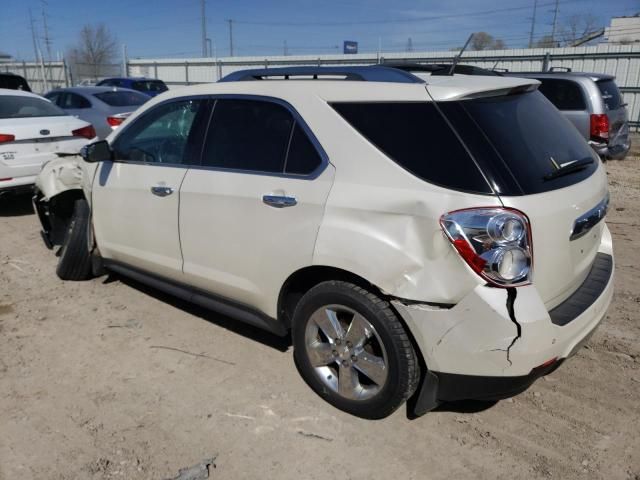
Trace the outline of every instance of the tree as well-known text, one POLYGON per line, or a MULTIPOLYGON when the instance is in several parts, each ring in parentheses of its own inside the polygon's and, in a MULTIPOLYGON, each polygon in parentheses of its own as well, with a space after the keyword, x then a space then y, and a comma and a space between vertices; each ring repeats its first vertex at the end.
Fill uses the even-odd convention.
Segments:
POLYGON ((533 44, 534 48, 553 48, 559 46, 557 41, 555 41, 551 35, 545 35, 539 39, 533 44))
POLYGON ((475 32, 471 41, 471 49, 474 50, 501 49, 505 49, 506 47, 504 40, 494 38, 493 36, 486 32, 477 32, 476 34, 475 32))
POLYGON ((103 23, 96 25, 87 25, 83 26, 80 32, 77 45, 68 52, 69 62, 73 70, 75 70, 77 76, 90 76, 96 79, 104 75, 108 71, 112 70, 114 62, 117 56, 117 41, 115 37, 103 23))
POLYGON ((559 32, 559 37, 565 45, 570 46, 590 33, 594 32, 598 26, 598 18, 591 14, 582 14, 578 15, 573 15, 567 18, 565 22, 561 26, 559 32))

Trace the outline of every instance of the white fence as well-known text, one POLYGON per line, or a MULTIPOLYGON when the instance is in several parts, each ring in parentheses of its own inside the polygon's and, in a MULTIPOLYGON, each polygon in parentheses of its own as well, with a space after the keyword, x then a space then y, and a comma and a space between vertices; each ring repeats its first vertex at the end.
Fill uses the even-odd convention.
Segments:
POLYGON ((68 71, 64 62, 28 62, 6 63, 0 63, 0 72, 11 72, 23 76, 29 84, 34 93, 45 93, 54 88, 69 86, 69 78, 68 71))
MULTIPOLYGON (((616 75, 616 81, 622 92, 629 111, 629 118, 634 128, 640 127, 640 45, 616 45, 602 44, 595 46, 545 49, 520 49, 485 51, 470 51, 464 53, 461 63, 475 65, 490 69, 495 67, 515 71, 541 71, 543 66, 554 67, 567 67, 575 71, 583 71, 616 75)), ((127 66, 128 74, 159 78, 165 81, 170 87, 197 83, 214 82, 234 71, 249 68, 271 67, 301 65, 363 65, 404 60, 431 63, 450 62, 455 52, 448 51, 436 52, 437 51, 375 54, 300 56, 235 57, 213 59, 203 58, 181 59, 129 59, 127 66)))

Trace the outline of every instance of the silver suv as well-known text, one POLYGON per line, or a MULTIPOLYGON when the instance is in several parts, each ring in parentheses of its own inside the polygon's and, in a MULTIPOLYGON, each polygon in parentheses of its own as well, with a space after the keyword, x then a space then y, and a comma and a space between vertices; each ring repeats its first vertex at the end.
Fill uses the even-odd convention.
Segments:
POLYGON ((505 75, 538 79, 541 83, 539 89, 576 127, 602 159, 624 159, 630 148, 628 118, 626 106, 612 75, 566 71, 552 70, 548 72, 506 72, 505 75))

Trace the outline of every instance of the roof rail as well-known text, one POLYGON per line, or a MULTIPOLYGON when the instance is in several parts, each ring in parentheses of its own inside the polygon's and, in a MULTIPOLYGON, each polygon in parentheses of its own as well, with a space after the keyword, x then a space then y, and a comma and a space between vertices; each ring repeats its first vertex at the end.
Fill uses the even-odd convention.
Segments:
POLYGON ((569 67, 554 66, 549 69, 549 72, 553 73, 554 72, 568 72, 566 73, 572 72, 572 69, 569 67))
POLYGON ((278 79, 291 80, 297 77, 311 77, 311 79, 321 79, 321 77, 335 77, 330 79, 336 79, 354 81, 405 83, 426 83, 421 79, 407 71, 380 65, 372 65, 368 66, 330 66, 324 67, 312 66, 286 67, 242 70, 231 73, 219 80, 221 82, 244 81, 262 80, 278 78, 278 79))

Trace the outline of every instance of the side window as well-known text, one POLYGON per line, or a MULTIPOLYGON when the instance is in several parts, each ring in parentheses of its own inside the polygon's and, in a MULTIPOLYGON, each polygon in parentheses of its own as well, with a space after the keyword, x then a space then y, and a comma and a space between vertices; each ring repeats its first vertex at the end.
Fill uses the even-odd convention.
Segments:
POLYGON ((189 148, 197 141, 191 133, 198 114, 202 109, 205 101, 199 100, 182 100, 161 105, 153 109, 134 121, 115 141, 113 147, 116 160, 150 163, 179 164, 199 164, 199 148, 189 148))
POLYGON ((595 83, 601 93, 606 110, 614 110, 619 108, 623 102, 619 90, 617 86, 613 80, 602 80, 595 83))
POLYGON ((291 139, 285 167, 285 173, 292 174, 306 175, 312 173, 321 164, 322 160, 318 152, 300 125, 296 123, 291 139))
POLYGON ((80 95, 73 93, 68 92, 64 96, 64 103, 61 108, 70 109, 78 109, 91 108, 91 105, 89 101, 80 95))
POLYGON ((271 102, 265 101, 230 99, 221 99, 216 101, 210 128, 207 135, 202 162, 205 166, 261 172, 280 173, 284 170, 285 159, 294 122, 292 115, 285 107, 271 102))
POLYGON ((58 92, 52 92, 54 93, 49 93, 45 95, 45 99, 46 98, 54 104, 59 105, 59 101, 61 97, 61 94, 58 92))
POLYGON ((582 90, 578 84, 570 80, 552 79, 538 79, 542 82, 538 90, 559 110, 586 110, 586 104, 582 90))

